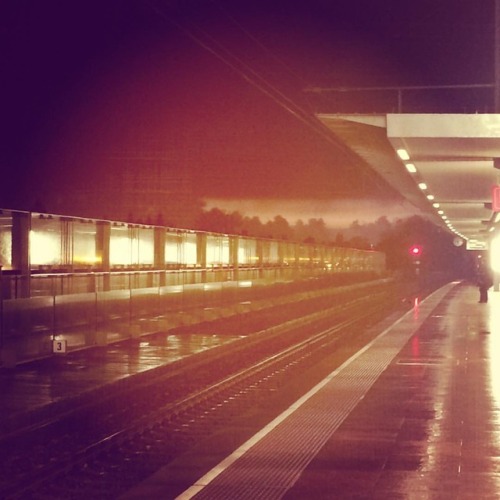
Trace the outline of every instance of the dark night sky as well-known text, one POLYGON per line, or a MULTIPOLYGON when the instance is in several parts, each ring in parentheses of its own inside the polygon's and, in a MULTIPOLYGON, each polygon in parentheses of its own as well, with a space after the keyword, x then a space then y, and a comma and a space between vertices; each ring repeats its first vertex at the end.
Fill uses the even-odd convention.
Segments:
MULTIPOLYGON (((185 1, 55 1, 22 0, 3 2, 0 39, 2 133, 0 207, 27 209, 40 197, 50 209, 52 192, 58 189, 71 190, 73 185, 95 182, 110 156, 139 155, 154 146, 175 157, 177 168, 191 168, 197 175, 196 192, 209 203, 236 209, 243 206, 249 215, 278 215, 327 217, 336 199, 355 196, 383 199, 388 194, 367 180, 360 189, 359 175, 337 149, 293 114, 327 110, 329 101, 311 103, 302 89, 307 87, 491 83, 493 79, 493 1, 335 1, 321 0, 185 1)), ((349 220, 363 217, 344 208, 349 220)), ((490 105, 480 99, 476 107, 490 105)))

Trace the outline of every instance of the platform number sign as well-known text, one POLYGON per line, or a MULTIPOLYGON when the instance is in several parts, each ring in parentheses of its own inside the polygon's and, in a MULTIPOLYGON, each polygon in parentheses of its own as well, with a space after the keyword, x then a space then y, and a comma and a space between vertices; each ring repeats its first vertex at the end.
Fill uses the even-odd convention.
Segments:
POLYGON ((67 341, 65 340, 53 340, 53 352, 56 353, 66 353, 67 345, 67 341))

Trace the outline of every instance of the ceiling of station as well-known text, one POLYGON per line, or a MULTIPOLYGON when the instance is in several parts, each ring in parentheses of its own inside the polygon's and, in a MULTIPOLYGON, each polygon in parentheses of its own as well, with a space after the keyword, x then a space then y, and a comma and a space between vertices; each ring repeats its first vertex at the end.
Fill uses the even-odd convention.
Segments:
POLYGON ((468 248, 485 248, 496 216, 491 207, 493 187, 500 184, 500 171, 494 167, 494 158, 500 158, 500 114, 412 114, 356 115, 321 114, 317 117, 340 141, 375 171, 395 190, 434 221, 467 242, 468 248))

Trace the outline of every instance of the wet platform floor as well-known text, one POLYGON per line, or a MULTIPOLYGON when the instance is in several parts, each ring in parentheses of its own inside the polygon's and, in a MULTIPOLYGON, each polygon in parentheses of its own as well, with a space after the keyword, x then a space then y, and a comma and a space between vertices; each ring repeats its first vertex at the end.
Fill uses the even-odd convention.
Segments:
POLYGON ((341 426, 316 456, 286 495, 287 499, 312 498, 405 499, 499 499, 500 492, 500 295, 491 292, 489 304, 478 304, 477 290, 473 287, 458 287, 436 308, 341 426))
POLYGON ((238 335, 222 335, 202 333, 184 333, 180 334, 166 333, 158 333, 144 338, 100 347, 95 349, 56 355, 48 359, 31 362, 12 369, 0 370, 0 430, 2 430, 2 421, 14 420, 17 415, 24 415, 82 395, 116 382, 190 356, 198 352, 213 348, 238 339, 238 335))
MULTIPOLYGON (((299 401, 274 422, 193 484, 187 486, 180 498, 201 498, 370 499, 500 499, 500 293, 490 293, 489 304, 478 304, 477 288, 465 285, 450 286, 422 303, 379 337, 376 342, 332 374, 314 394, 299 401)), ((160 470, 155 476, 127 494, 124 498, 170 498, 175 478, 160 470)))

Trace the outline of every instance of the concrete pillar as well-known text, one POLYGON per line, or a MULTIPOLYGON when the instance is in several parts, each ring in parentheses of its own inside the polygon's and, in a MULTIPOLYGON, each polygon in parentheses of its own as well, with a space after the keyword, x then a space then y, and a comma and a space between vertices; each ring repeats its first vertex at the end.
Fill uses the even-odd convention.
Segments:
POLYGON ((207 266, 207 235, 204 233, 196 233, 197 251, 197 266, 205 270, 207 266))
POLYGON ((106 291, 110 289, 110 279, 109 275, 110 269, 110 243, 111 229, 110 222, 106 221, 98 221, 96 229, 96 257, 101 261, 101 270, 105 273, 103 279, 103 290, 106 291))
POLYGON ((207 235, 204 233, 196 233, 196 237, 197 263, 197 267, 201 269, 201 282, 205 283, 207 280, 207 235))
POLYGON ((258 239, 256 241, 256 252, 258 271, 258 276, 261 280, 262 279, 264 275, 264 270, 263 268, 264 264, 264 260, 263 256, 264 252, 264 243, 262 240, 258 239))
POLYGON ((159 286, 165 286, 166 282, 165 265, 165 243, 166 239, 165 232, 165 228, 161 227, 154 227, 154 268, 159 271, 161 271, 159 281, 159 286))
POLYGON ((238 274, 239 266, 238 254, 239 244, 239 236, 230 236, 229 243, 229 257, 230 265, 233 269, 233 279, 237 281, 239 277, 239 272, 238 274))
POLYGON ((13 224, 12 231, 12 266, 14 270, 19 272, 22 277, 18 293, 18 297, 23 298, 30 298, 31 280, 30 255, 29 237, 31 226, 31 213, 21 212, 12 212, 12 219, 13 224))

